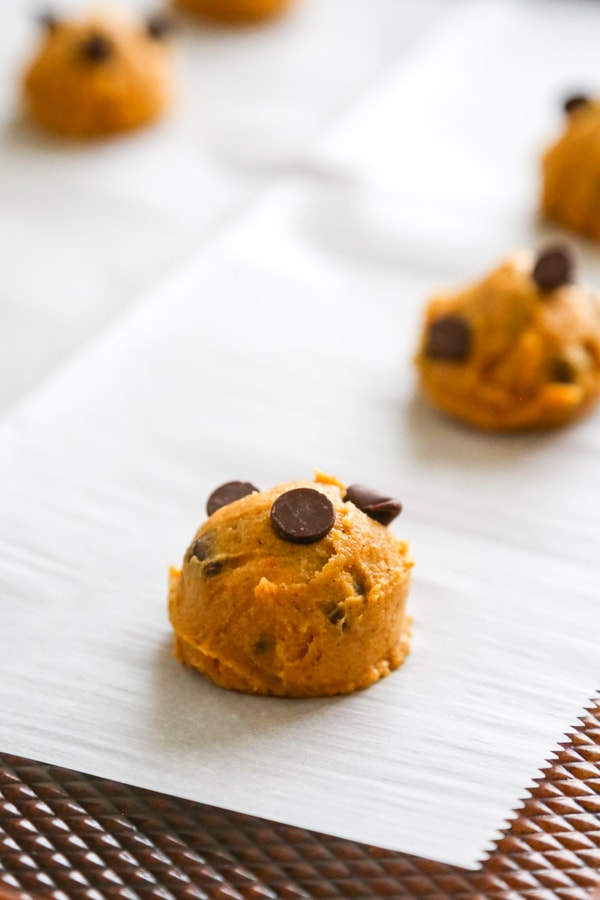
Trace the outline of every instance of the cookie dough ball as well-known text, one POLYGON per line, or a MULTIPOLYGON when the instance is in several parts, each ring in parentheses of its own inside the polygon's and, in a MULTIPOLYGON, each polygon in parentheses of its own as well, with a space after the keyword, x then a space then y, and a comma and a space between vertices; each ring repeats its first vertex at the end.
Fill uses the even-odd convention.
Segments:
POLYGON ((47 14, 43 19, 44 35, 35 56, 25 73, 23 81, 23 103, 26 114, 36 123, 52 133, 73 138, 92 138, 128 131, 151 123, 164 112, 172 95, 173 71, 172 49, 168 40, 168 20, 157 16, 144 23, 131 19, 126 13, 96 14, 66 21, 47 14))
POLYGON ((287 7, 289 0, 174 0, 175 6, 182 10, 207 19, 226 24, 247 24, 274 17, 279 14, 287 7))
POLYGON ((172 570, 169 601, 170 618, 175 634, 175 656, 223 687, 248 693, 298 697, 344 694, 368 687, 400 666, 409 650, 409 622, 405 611, 412 564, 406 544, 393 535, 387 525, 402 509, 397 501, 356 485, 347 490, 338 481, 319 474, 315 481, 291 482, 263 492, 246 483, 232 482, 214 491, 207 506, 209 517, 194 537, 184 557, 182 570, 172 570))
POLYGON ((574 282, 575 261, 568 247, 558 246, 542 251, 537 258, 527 250, 514 255, 482 281, 459 292, 434 298, 428 306, 416 363, 423 392, 441 410, 480 428, 500 431, 561 426, 579 417, 596 402, 600 388, 600 306, 598 294, 574 282))
POLYGON ((600 195, 600 101, 590 99, 581 94, 568 99, 565 104, 565 125, 563 133, 557 142, 546 151, 542 161, 543 185, 541 204, 542 212, 551 220, 579 234, 600 240, 600 205, 597 200, 600 195))

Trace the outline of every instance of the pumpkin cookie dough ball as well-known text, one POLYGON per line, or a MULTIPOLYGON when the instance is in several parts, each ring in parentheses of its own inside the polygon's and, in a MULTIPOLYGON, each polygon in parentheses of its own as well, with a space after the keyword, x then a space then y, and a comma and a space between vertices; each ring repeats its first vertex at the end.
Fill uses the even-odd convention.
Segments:
POLYGON ((128 131, 151 123, 163 113, 172 95, 172 54, 168 39, 169 24, 167 19, 157 16, 144 23, 132 19, 126 14, 112 12, 63 21, 48 13, 43 18, 44 35, 39 48, 25 73, 23 83, 23 101, 26 114, 39 125, 52 133, 73 138, 92 138, 128 131))
POLYGON ((207 19, 226 24, 248 24, 274 17, 279 14, 287 7, 289 0, 173 0, 175 6, 182 10, 207 19))
POLYGON ((600 205, 598 201, 600 194, 600 101, 590 99, 583 95, 576 95, 569 98, 564 105, 566 120, 563 134, 556 143, 547 150, 542 160, 543 184, 541 203, 542 211, 548 218, 573 231, 596 240, 600 240, 600 205))
POLYGON ((200 527, 184 557, 182 570, 172 570, 169 600, 170 619, 175 633, 175 657, 208 676, 216 684, 246 693, 304 697, 344 694, 368 687, 401 665, 409 650, 409 622, 405 611, 412 565, 406 544, 395 537, 386 526, 402 510, 399 502, 356 484, 347 490, 338 481, 319 474, 315 481, 286 483, 262 492, 249 483, 231 482, 215 490, 206 506, 210 518, 200 527))
POLYGON ((514 255, 482 281, 459 292, 434 298, 429 304, 416 363, 423 392, 440 409, 475 426, 500 431, 534 428, 550 428, 566 424, 584 414, 597 399, 600 388, 600 304, 598 294, 574 282, 574 258, 567 247, 558 246, 542 251, 537 258, 527 250, 514 255))

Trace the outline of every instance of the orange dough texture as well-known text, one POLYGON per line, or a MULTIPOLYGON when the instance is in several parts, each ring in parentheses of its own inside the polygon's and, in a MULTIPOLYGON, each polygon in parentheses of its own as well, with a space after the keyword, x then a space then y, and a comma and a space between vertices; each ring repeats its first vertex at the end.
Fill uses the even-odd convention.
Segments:
POLYGON ((600 101, 589 101, 567 115, 563 133, 556 143, 547 150, 542 159, 543 184, 541 202, 542 212, 550 219, 572 231, 600 241, 600 101))
POLYGON ((600 308, 598 295, 583 286, 568 284, 549 292, 541 292, 531 277, 534 261, 533 253, 521 251, 506 261, 482 281, 456 293, 435 297, 427 307, 420 347, 415 360, 423 393, 439 409, 476 427, 497 431, 552 428, 567 424, 587 412, 597 399, 600 388, 600 308), (465 361, 452 361, 430 358, 426 352, 429 328, 436 319, 449 314, 460 316, 468 325, 471 337, 471 351, 465 361))
POLYGON ((148 34, 144 23, 120 13, 98 14, 59 22, 45 33, 33 59, 24 73, 22 86, 23 104, 26 115, 45 130, 58 135, 75 139, 103 137, 148 125, 164 113, 173 95, 173 65, 172 50, 168 41, 155 39, 148 34), (106 59, 87 59, 82 47, 94 34, 109 43, 110 51, 106 59))
POLYGON ((252 24, 279 15, 289 5, 289 0, 173 0, 175 7, 195 15, 220 23, 234 25, 252 24))
POLYGON ((293 482, 247 496, 217 510, 199 529, 184 557, 182 570, 172 570, 169 597, 169 615, 175 633, 174 650, 177 659, 199 670, 216 684, 242 692, 287 697, 313 697, 348 693, 368 687, 400 666, 409 651, 409 622, 406 609, 412 563, 407 546, 383 526, 343 499, 345 488, 335 480, 318 474, 316 481, 293 482), (335 507, 335 525, 328 535, 315 543, 303 545, 288 542, 275 535, 270 518, 271 506, 282 493, 300 487, 316 489, 327 495, 335 507), (192 553, 196 541, 202 537, 210 552, 201 563, 192 553))

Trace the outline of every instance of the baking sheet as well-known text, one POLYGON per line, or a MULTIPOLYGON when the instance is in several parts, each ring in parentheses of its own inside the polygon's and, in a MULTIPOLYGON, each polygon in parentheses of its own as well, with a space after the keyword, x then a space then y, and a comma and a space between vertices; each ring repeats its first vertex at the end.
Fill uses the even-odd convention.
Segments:
MULTIPOLYGON (((589 495, 598 479, 599 417, 558 434, 502 438, 470 432, 432 413, 415 398, 410 363, 422 301, 435 288, 465 275, 519 235, 533 239, 529 206, 501 198, 454 204, 451 196, 425 197, 422 205, 397 202, 393 194, 314 157, 305 176, 289 177, 274 187, 211 248, 154 291, 83 355, 64 368, 0 426, 0 594, 0 746, 4 750, 230 808, 474 868, 541 763, 597 687, 599 623, 597 553, 600 519, 589 495), (312 466, 400 495, 406 510, 393 528, 412 543, 417 562, 411 604, 415 625, 414 651, 403 669, 364 693, 344 698, 293 702, 236 695, 213 687, 172 660, 165 606, 167 565, 179 561, 214 486, 233 477, 266 486, 309 474, 312 466)), ((469 39, 493 61, 499 16, 512 29, 517 8, 494 5, 474 19, 469 39)))

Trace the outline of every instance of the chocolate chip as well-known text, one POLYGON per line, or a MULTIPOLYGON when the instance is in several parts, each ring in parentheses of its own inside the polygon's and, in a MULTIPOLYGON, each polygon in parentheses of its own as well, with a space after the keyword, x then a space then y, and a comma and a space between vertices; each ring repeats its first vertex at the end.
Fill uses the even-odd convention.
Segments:
POLYGON ((113 52, 113 47, 109 39, 98 32, 94 32, 81 42, 80 47, 81 55, 86 61, 93 62, 103 62, 110 58, 113 52))
POLYGON ((253 648, 253 652, 258 655, 264 654, 270 650, 272 645, 270 639, 263 635, 256 641, 253 648))
POLYGON ((550 377, 551 381, 564 384, 574 384, 577 380, 577 371, 571 362, 563 358, 556 358, 551 362, 550 371, 550 377))
POLYGON ((202 570, 203 575, 208 578, 213 577, 217 575, 221 572, 224 567, 225 563, 224 561, 212 561, 205 564, 202 570))
POLYGON ((566 98, 563 104, 564 112, 569 115, 578 109, 586 105, 590 102, 589 96, 582 94, 575 94, 566 98))
POLYGON ((468 358, 471 346, 471 334, 469 325, 464 318, 458 315, 448 314, 435 319, 429 324, 424 351, 427 358, 455 362, 462 362, 468 358))
POLYGON ((212 541, 207 535, 204 535, 197 539, 194 544, 191 551, 191 556, 202 562, 206 560, 210 556, 212 541))
POLYGON ((368 595, 368 589, 366 581, 362 575, 355 575, 353 581, 353 588, 355 593, 360 597, 366 599, 368 595))
POLYGON ((157 13, 147 18, 146 23, 146 30, 149 37, 155 40, 163 40, 169 36, 174 30, 174 22, 170 17, 164 14, 157 13))
POLYGON ((46 9, 39 13, 36 18, 37 22, 41 28, 50 33, 54 32, 58 28, 60 21, 56 14, 52 10, 46 9))
POLYGON ((325 605, 324 610, 326 616, 329 622, 333 625, 337 625, 345 619, 345 611, 342 605, 333 601, 325 605))
POLYGON ((286 492, 278 497, 271 509, 271 520, 275 533, 282 539, 292 543, 307 544, 319 541, 331 531, 335 521, 335 513, 333 505, 327 496, 319 491, 309 488, 297 488, 286 492))
POLYGON ((207 502, 207 514, 210 516, 220 508, 228 505, 245 496, 259 491, 259 489, 249 482, 232 481, 222 485, 213 491, 207 502))
POLYGON ((569 248, 563 245, 557 245, 541 251, 537 258, 532 274, 533 280, 542 291, 549 292, 574 281, 575 273, 575 259, 569 248))
POLYGON ((380 494, 361 484, 353 484, 347 490, 344 501, 351 502, 359 509, 367 515, 384 525, 388 525, 402 512, 402 505, 399 500, 380 494))

